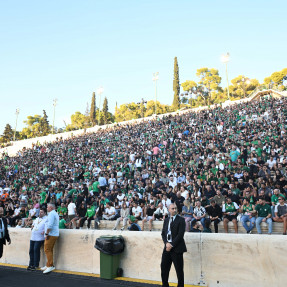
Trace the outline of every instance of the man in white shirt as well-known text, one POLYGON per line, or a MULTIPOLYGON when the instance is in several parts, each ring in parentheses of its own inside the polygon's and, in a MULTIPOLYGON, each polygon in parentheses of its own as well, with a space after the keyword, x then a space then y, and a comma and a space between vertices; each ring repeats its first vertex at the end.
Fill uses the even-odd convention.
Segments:
POLYGON ((116 215, 116 212, 115 208, 110 204, 112 203, 107 202, 106 205, 105 213, 103 215, 103 219, 109 220, 113 220, 114 219, 116 215))
POLYGON ((166 216, 168 216, 168 211, 166 207, 165 208, 161 202, 158 205, 158 207, 154 213, 153 216, 153 220, 158 219, 156 220, 161 220, 161 221, 165 219, 166 216))
POLYGON ((142 208, 137 204, 139 203, 134 202, 133 205, 132 211, 132 215, 135 216, 137 220, 142 220, 141 215, 142 217, 142 208))
MULTIPOLYGON (((71 199, 69 199, 69 203, 67 207, 68 211, 68 219, 70 223, 75 217, 76 215, 76 204, 74 202, 73 203, 71 199)), ((74 227, 72 226, 71 226, 72 228, 74 227)))
POLYGON ((39 267, 40 255, 40 249, 45 239, 44 233, 45 231, 45 225, 47 218, 45 209, 40 209, 39 217, 35 220, 32 226, 32 230, 30 242, 29 257, 30 255, 29 267, 28 265, 27 270, 34 271, 39 267))

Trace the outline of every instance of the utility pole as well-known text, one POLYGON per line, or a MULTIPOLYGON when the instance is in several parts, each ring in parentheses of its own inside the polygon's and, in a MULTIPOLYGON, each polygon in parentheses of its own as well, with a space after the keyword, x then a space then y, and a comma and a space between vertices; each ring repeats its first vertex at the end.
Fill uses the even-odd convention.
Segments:
POLYGON ((15 127, 13 140, 15 141, 16 137, 16 135, 17 125, 18 117, 20 110, 18 107, 16 110, 16 114, 15 112, 16 116, 16 122, 15 127))
POLYGON ((54 99, 53 102, 54 111, 53 116, 53 123, 52 130, 52 134, 54 134, 54 128, 55 114, 55 110, 57 103, 57 99, 54 99))

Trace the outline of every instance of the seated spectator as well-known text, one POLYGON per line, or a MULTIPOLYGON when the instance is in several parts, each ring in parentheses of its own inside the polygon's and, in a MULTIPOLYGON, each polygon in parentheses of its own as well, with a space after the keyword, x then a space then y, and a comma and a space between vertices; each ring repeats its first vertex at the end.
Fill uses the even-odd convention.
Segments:
POLYGON ((249 199, 247 198, 246 197, 243 201, 243 204, 241 210, 240 210, 242 214, 241 220, 242 224, 245 229, 248 235, 252 230, 255 226, 256 216, 255 218, 256 213, 255 206, 251 204, 249 199), (247 222, 251 222, 250 223, 248 226, 247 222))
POLYGON ((71 224, 73 223, 69 222, 68 221, 68 216, 66 215, 61 217, 60 216, 59 225, 59 229, 71 229, 71 224))
POLYGON ((80 223, 80 228, 82 228, 86 220, 88 221, 87 226, 88 229, 90 229, 91 221, 94 219, 95 215, 95 207, 89 203, 88 202, 85 216, 84 219, 83 217, 80 223))
POLYGON ((273 194, 271 197, 271 210, 272 218, 276 217, 275 216, 274 210, 276 205, 280 202, 278 202, 279 200, 279 196, 283 197, 285 201, 285 196, 282 194, 281 194, 279 189, 274 189, 273 194))
POLYGON ((168 217, 168 211, 166 207, 163 207, 163 204, 160 202, 158 205, 158 207, 154 213, 153 214, 153 220, 158 220, 162 221, 164 220, 167 215, 168 217))
POLYGON ((214 224, 215 233, 218 233, 218 224, 221 222, 222 218, 222 208, 218 205, 214 199, 213 198, 210 202, 210 206, 206 207, 206 211, 209 216, 210 221, 215 223, 214 224))
POLYGON ((94 217, 95 221, 95 229, 98 229, 100 225, 100 220, 104 219, 103 218, 103 216, 105 212, 105 207, 103 203, 101 203, 99 207, 96 209, 96 213, 94 217))
POLYGON ((76 217, 74 217, 72 221, 71 220, 72 226, 76 223, 76 229, 77 229, 81 228, 81 230, 83 225, 82 221, 85 220, 85 216, 87 211, 87 209, 85 205, 84 201, 83 201, 77 210, 76 217))
POLYGON ((116 216, 116 211, 114 207, 113 207, 111 202, 107 202, 106 205, 105 211, 102 217, 104 218, 102 219, 109 220, 114 220, 116 216))
POLYGON ((238 233, 238 229, 237 220, 238 211, 239 207, 236 202, 232 202, 231 198, 229 197, 228 196, 227 201, 223 206, 222 208, 223 218, 224 229, 227 234, 228 232, 228 222, 231 221, 232 221, 234 225, 235 233, 238 233))
POLYGON ((123 221, 123 225, 121 229, 122 230, 124 230, 126 228, 128 220, 129 220, 130 210, 127 206, 126 202, 123 202, 122 205, 122 207, 120 211, 120 216, 121 217, 117 218, 115 226, 113 229, 113 230, 117 230, 117 228, 120 222, 123 221))
POLYGON ((194 222, 193 220, 191 224, 191 228, 190 232, 201 232, 199 225, 199 224, 195 219, 194 222))
POLYGON ((133 202, 132 213, 133 216, 138 220, 142 220, 141 215, 142 217, 142 209, 138 204, 137 202, 133 202))
POLYGON ((184 205, 182 209, 182 214, 185 220, 186 227, 186 231, 190 231, 191 226, 191 222, 193 218, 193 207, 192 207, 190 202, 189 200, 185 200, 184 203, 184 205))
POLYGON ((130 226, 128 228, 129 231, 141 231, 141 229, 137 222, 138 222, 138 221, 135 216, 133 216, 133 215, 129 217, 129 222, 130 226))
POLYGON ((268 234, 271 235, 272 233, 272 220, 271 209, 270 205, 266 204, 265 199, 263 198, 259 198, 258 203, 255 208, 255 209, 257 212, 258 216, 256 219, 256 226, 258 234, 262 234, 261 227, 261 222, 267 222, 268 226, 268 234))
POLYGON ((280 196, 278 197, 278 201, 279 203, 275 206, 274 213, 275 211, 275 216, 273 219, 273 221, 278 222, 283 222, 283 235, 286 235, 287 223, 287 204, 283 201, 286 199, 282 196, 280 196))
POLYGON ((142 231, 144 231, 144 226, 145 222, 149 221, 149 230, 152 231, 152 223, 155 219, 154 217, 154 213, 156 210, 154 203, 153 203, 149 205, 146 212, 146 216, 143 218, 142 223, 142 231))
POLYGON ((203 228, 204 228, 206 212, 205 208, 201 206, 201 201, 197 200, 196 203, 196 205, 193 212, 193 217, 192 222, 196 221, 200 221, 201 224, 203 228))

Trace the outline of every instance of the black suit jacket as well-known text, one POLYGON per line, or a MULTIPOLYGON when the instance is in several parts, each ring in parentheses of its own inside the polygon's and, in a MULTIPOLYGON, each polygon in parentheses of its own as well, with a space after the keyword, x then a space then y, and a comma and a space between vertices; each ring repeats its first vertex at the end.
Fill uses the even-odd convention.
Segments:
POLYGON ((6 241, 10 241, 10 238, 8 228, 7 219, 2 217, 3 225, 4 223, 5 233, 5 237, 1 239, 0 238, 0 243, 4 244, 5 245, 6 245, 6 241))
MULTIPOLYGON (((171 245, 173 246, 172 250, 177 253, 182 253, 187 251, 184 239, 185 227, 185 219, 180 216, 178 214, 172 224, 170 226, 171 231, 172 239, 171 245)), ((168 217, 166 218, 165 218, 161 235, 162 235, 162 240, 166 246, 167 240, 168 226, 170 218, 168 217)))

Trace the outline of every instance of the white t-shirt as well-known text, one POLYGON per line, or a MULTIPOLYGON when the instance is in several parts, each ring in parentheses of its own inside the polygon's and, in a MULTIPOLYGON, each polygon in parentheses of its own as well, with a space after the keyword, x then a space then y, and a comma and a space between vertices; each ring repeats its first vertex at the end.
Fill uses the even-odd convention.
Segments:
POLYGON ((45 225, 47 218, 47 216, 45 216, 42 218, 38 217, 33 223, 33 227, 31 235, 31 240, 34 241, 44 241, 45 237, 44 233, 45 229, 45 225))
POLYGON ((135 207, 133 207, 132 210, 132 212, 136 218, 137 217, 141 215, 139 214, 142 213, 142 208, 139 206, 135 207))
POLYGON ((115 208, 111 206, 110 208, 106 208, 105 211, 108 215, 111 215, 115 213, 116 212, 115 208))
POLYGON ((72 202, 68 204, 68 209, 67 207, 68 211, 68 215, 75 215, 76 214, 75 211, 76 207, 75 203, 72 202))

